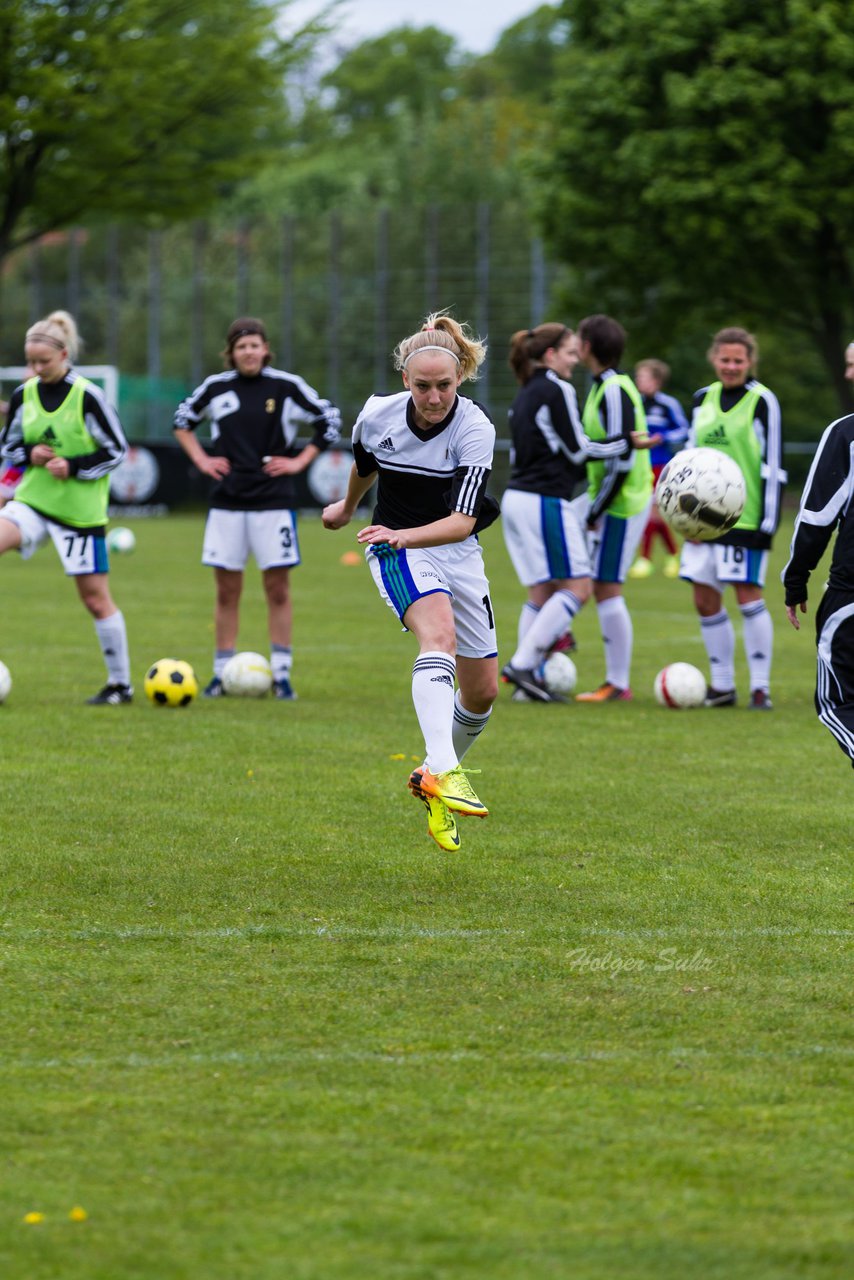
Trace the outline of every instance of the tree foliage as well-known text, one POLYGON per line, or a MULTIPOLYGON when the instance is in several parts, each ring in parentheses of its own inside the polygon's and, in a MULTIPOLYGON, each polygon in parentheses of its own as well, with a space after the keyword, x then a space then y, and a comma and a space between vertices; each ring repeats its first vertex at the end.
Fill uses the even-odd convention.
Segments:
POLYGON ((302 55, 313 34, 308 27, 286 44, 276 35, 275 20, 283 5, 253 0, 63 0, 5 0, 0 11, 0 260, 16 247, 60 226, 107 216, 146 216, 158 211, 172 219, 200 210, 252 167, 262 149, 280 134, 284 117, 283 77, 287 68, 302 55))
POLYGON ((547 125, 543 103, 548 99, 557 53, 567 34, 554 6, 544 5, 505 31, 492 52, 479 58, 464 52, 453 38, 434 27, 401 27, 355 46, 302 97, 296 134, 283 149, 282 162, 245 186, 237 201, 244 210, 267 208, 271 203, 288 210, 325 212, 337 203, 456 204, 520 199, 526 179, 523 162, 547 125))
POLYGON ((854 187, 850 180, 854 150, 854 42, 851 0, 667 0, 565 0, 560 9, 573 34, 560 66, 553 111, 554 136, 538 167, 540 217, 555 252, 577 266, 578 298, 598 305, 616 301, 637 327, 667 341, 699 304, 727 319, 769 324, 815 346, 844 406, 848 390, 841 377, 842 350, 854 331, 854 187))

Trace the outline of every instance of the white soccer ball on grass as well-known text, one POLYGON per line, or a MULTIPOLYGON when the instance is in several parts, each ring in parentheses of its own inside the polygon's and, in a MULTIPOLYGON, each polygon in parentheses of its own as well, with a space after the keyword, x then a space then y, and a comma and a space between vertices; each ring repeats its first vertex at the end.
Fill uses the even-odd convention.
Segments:
POLYGON ((574 662, 566 653, 559 651, 551 654, 541 666, 541 675, 549 694, 565 696, 573 692, 577 684, 577 670, 574 662))
POLYGON ((136 542, 135 534, 130 528, 118 526, 109 531, 107 535, 107 547, 110 552, 122 555, 131 553, 135 550, 136 542))
POLYGON ((272 685, 272 672, 269 660, 263 655, 248 650, 236 654, 227 661, 222 673, 222 683, 227 695, 245 697, 262 697, 268 693, 272 685))
POLYGON ((685 662, 677 662, 668 665, 657 674, 654 683, 654 696, 661 705, 675 709, 685 709, 703 706, 707 690, 705 675, 697 668, 685 662))
POLYGON ((0 705, 4 702, 10 693, 12 686, 12 679, 8 667, 0 660, 0 705))

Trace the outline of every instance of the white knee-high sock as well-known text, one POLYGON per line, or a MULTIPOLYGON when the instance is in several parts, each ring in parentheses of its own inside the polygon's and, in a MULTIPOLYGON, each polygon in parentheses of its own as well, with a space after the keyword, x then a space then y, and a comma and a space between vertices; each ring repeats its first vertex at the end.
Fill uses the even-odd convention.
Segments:
POLYGON ((229 659, 235 655, 236 650, 232 648, 230 649, 215 649, 213 669, 214 676, 221 679, 223 671, 229 659))
POLYGON ((529 601, 526 601, 521 610, 519 617, 517 628, 517 647, 521 645, 524 638, 530 627, 536 619, 540 609, 529 601))
POLYGON ((770 674, 773 651, 773 621, 763 599, 739 606, 743 617, 743 639, 748 665, 751 691, 758 689, 768 692, 770 688, 770 674))
POLYGON ((453 735, 453 745, 459 761, 463 759, 466 753, 484 730, 491 714, 492 709, 484 713, 473 713, 465 709, 462 703, 459 690, 457 690, 454 700, 453 735))
POLYGON ((412 695, 416 714, 424 737, 426 750, 425 762, 432 773, 439 774, 457 766, 458 760, 454 747, 453 734, 456 666, 453 656, 443 652, 426 652, 419 654, 413 666, 412 695))
POLYGON ((536 618, 528 629, 510 663, 519 670, 529 670, 537 666, 544 658, 555 642, 570 629, 573 620, 582 605, 578 598, 572 591, 562 590, 554 593, 540 609, 536 618))
POLYGON ((630 672, 633 648, 633 625, 625 600, 622 596, 615 596, 598 602, 597 609, 601 632, 605 648, 606 666, 606 681, 621 689, 628 689, 630 685, 630 672))
POLYGON ((708 657, 710 669, 710 684, 712 688, 723 691, 735 689, 734 657, 735 653, 735 634, 733 625, 726 609, 722 609, 715 615, 708 617, 700 617, 701 633, 708 657))
POLYGON ((284 679, 290 679, 292 668, 292 648, 276 644, 271 644, 271 669, 274 682, 284 679))
POLYGON ((125 622, 122 612, 118 610, 105 619, 94 619, 94 625, 107 669, 109 683, 130 685, 130 667, 128 646, 125 622))

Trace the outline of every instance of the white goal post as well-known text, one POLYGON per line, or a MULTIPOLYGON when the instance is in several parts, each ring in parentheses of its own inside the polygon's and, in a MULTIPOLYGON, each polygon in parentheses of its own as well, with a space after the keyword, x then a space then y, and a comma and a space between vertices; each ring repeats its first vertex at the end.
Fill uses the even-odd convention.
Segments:
MULTIPOLYGON (((117 367, 110 365, 74 365, 74 369, 82 376, 101 386, 108 401, 114 408, 118 408, 119 384, 119 373, 117 367)), ((32 376, 27 366, 0 366, 0 383, 11 383, 13 388, 32 376)))

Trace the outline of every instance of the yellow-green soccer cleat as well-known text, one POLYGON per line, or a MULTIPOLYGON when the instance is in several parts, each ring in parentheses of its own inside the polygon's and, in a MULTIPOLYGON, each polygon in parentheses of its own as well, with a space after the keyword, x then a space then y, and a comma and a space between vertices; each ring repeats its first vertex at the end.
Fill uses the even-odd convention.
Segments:
POLYGON ((464 816, 488 817, 488 810, 475 793, 462 767, 458 766, 439 775, 435 775, 425 766, 416 785, 423 795, 427 795, 442 801, 449 810, 464 816))
POLYGON ((445 851, 452 852, 460 850, 461 843, 454 817, 444 802, 423 792, 419 786, 424 769, 423 765, 411 774, 408 784, 410 792, 424 804, 427 811, 428 821, 427 827, 428 835, 445 851))

